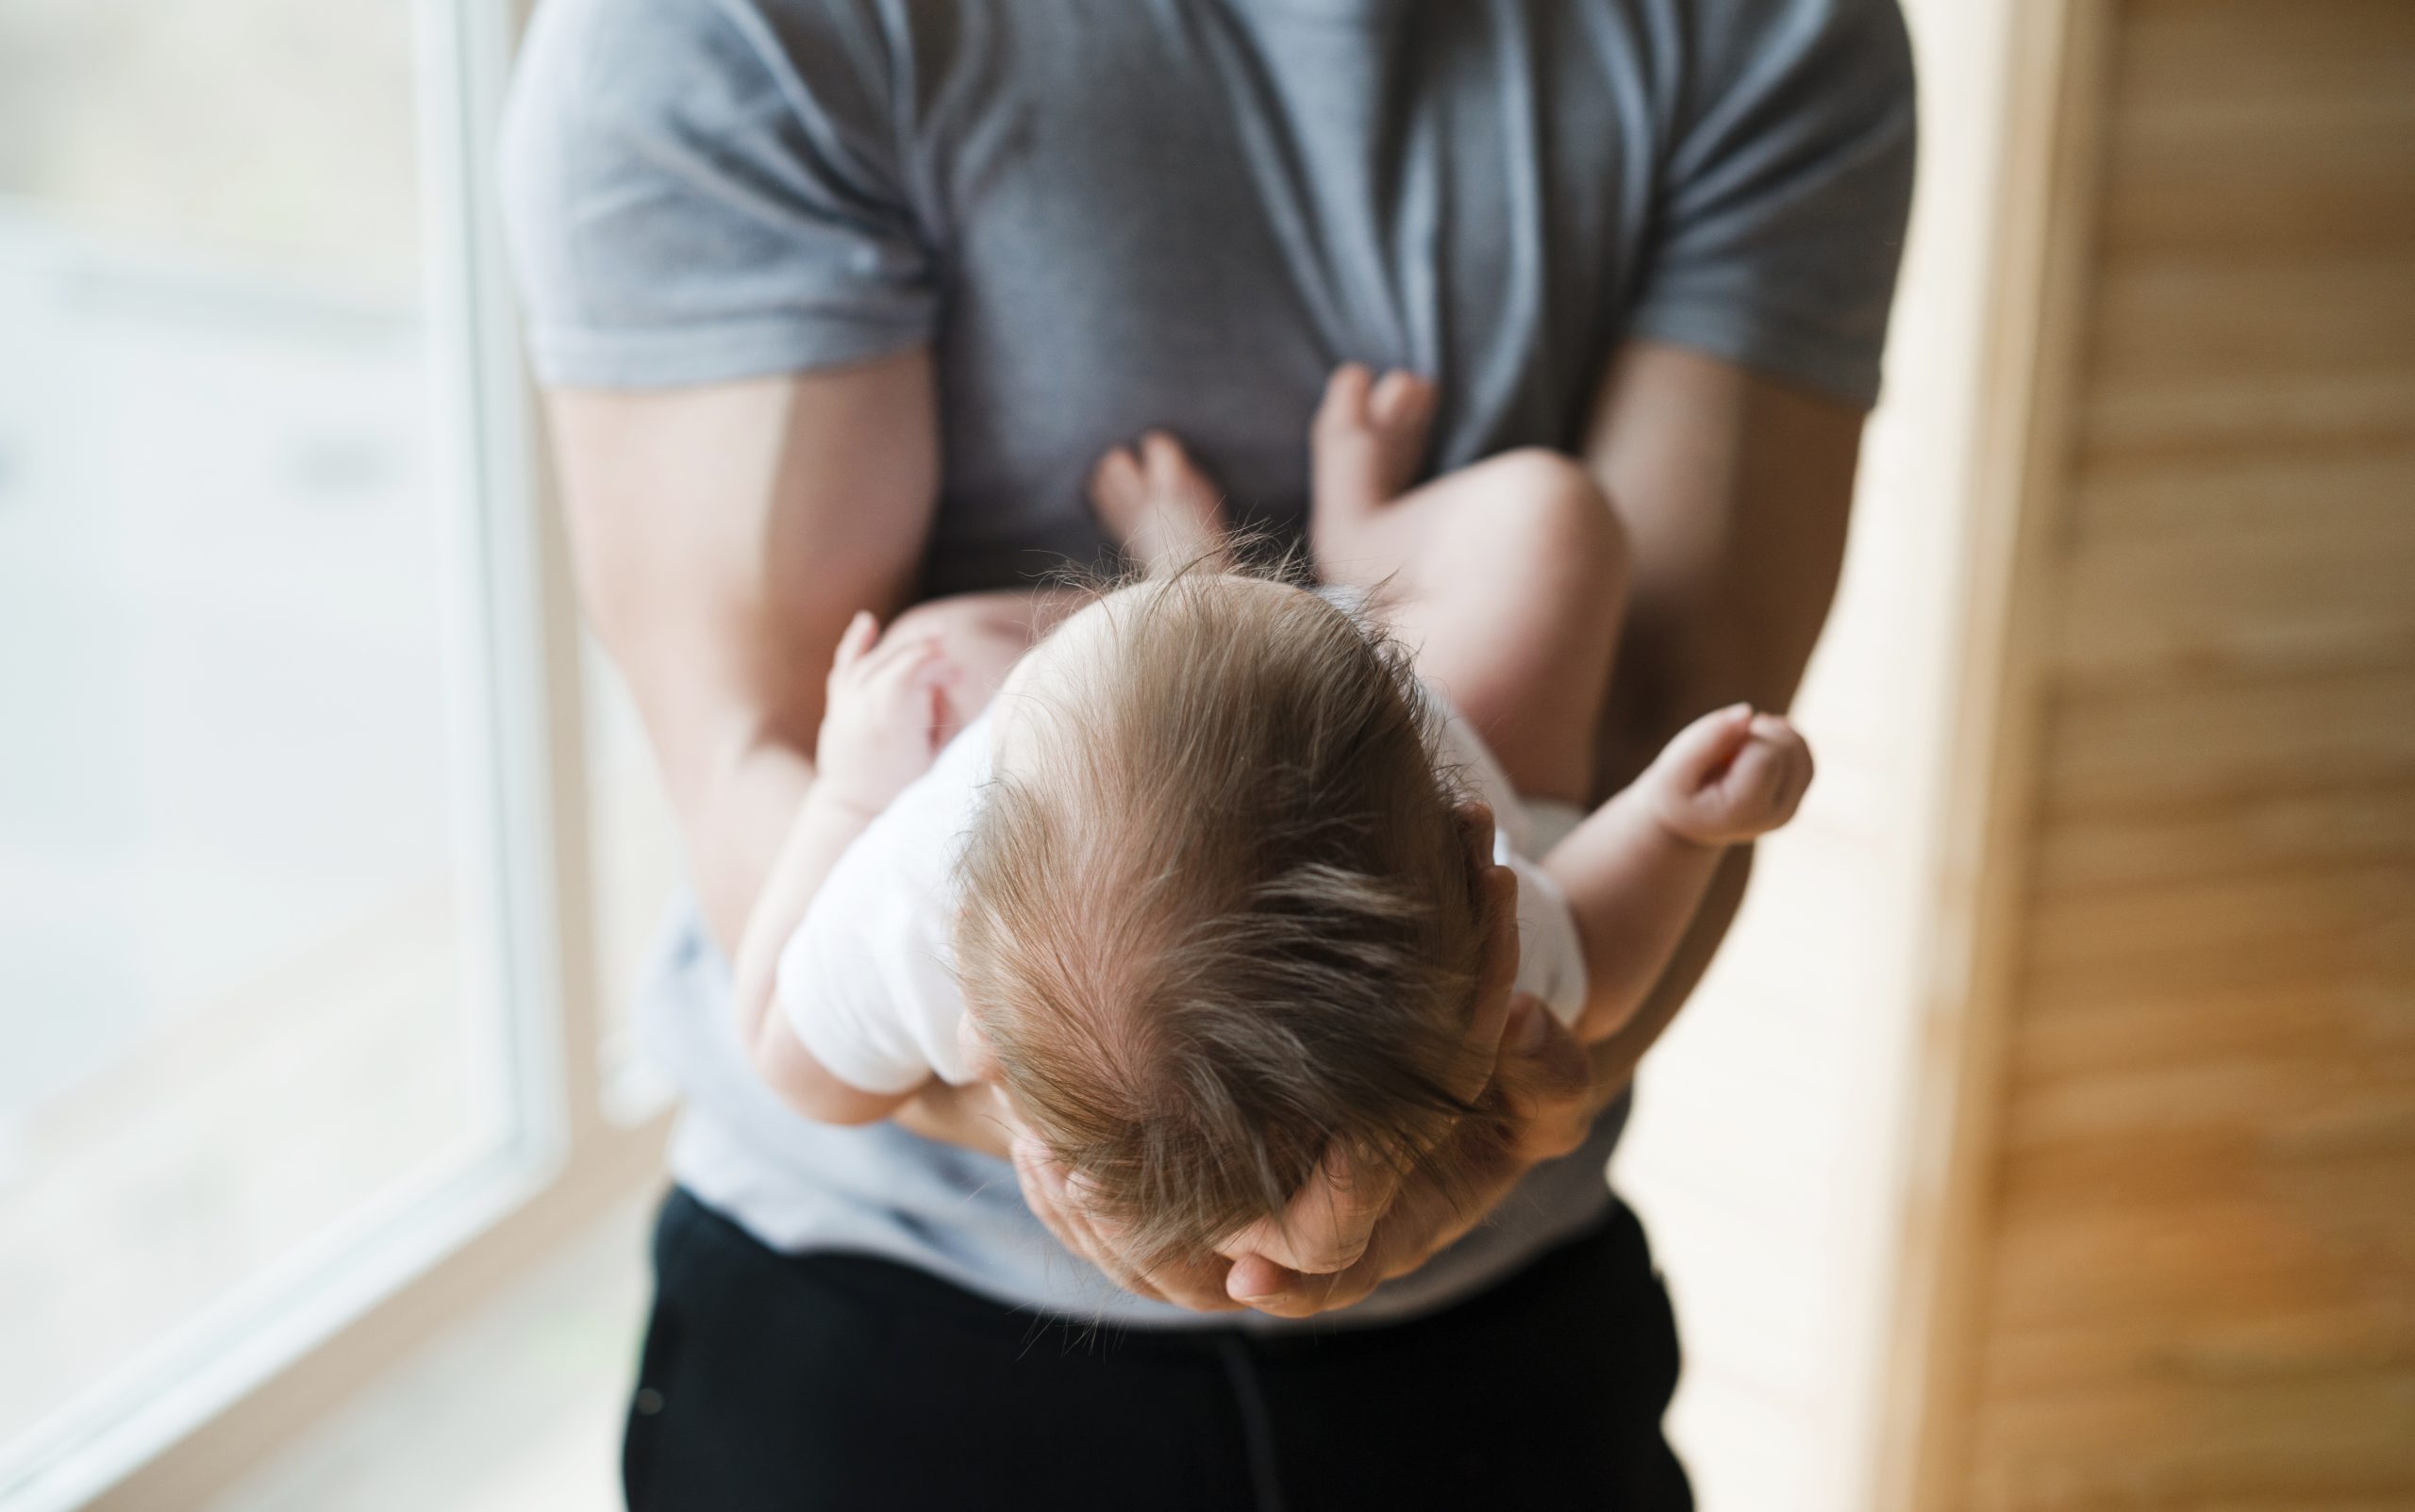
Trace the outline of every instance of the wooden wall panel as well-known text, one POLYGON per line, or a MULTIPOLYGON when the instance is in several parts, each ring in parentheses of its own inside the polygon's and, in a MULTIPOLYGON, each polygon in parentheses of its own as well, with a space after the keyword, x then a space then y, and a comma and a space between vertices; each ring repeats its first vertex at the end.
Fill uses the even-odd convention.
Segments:
POLYGON ((2131 0, 2107 8, 2112 66, 2074 418, 2070 482, 2038 592, 2047 596, 2042 743, 2004 1037, 2002 1114, 1978 1256, 1961 1499, 1984 1512, 2192 1508, 2290 1512, 2415 1508, 2415 5, 2402 0, 2131 0))

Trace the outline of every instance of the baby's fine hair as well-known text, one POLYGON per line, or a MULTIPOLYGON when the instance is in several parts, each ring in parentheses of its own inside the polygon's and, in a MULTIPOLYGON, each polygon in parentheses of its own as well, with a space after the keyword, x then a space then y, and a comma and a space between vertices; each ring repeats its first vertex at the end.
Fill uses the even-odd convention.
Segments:
POLYGON ((1102 600, 1109 649, 1040 690, 1018 715, 1031 742, 986 793, 961 859, 957 970, 1007 1089, 1036 1134, 1141 1255, 1193 1255, 1285 1205, 1331 1147, 1409 1170, 1470 1105, 1457 1089, 1475 1081, 1466 1037, 1484 932, 1455 775, 1438 762, 1439 716, 1404 647, 1366 614, 1285 582, 1294 568, 1228 569, 1220 557, 1102 600))

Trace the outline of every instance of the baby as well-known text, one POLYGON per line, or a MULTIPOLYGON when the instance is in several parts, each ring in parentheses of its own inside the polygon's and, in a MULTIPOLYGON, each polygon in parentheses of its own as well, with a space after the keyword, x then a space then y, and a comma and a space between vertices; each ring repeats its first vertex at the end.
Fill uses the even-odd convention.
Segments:
POLYGON ((1234 558, 1215 494, 1169 437, 1109 455, 1091 481, 1100 513, 1145 571, 1137 580, 1020 620, 988 601, 906 616, 884 637, 861 615, 840 644, 818 748, 819 772, 757 917, 804 921, 786 939, 749 939, 740 952, 740 1028, 759 1072, 809 1117, 846 1123, 884 1118, 930 1079, 996 1082, 1021 1120, 1142 1256, 1197 1255, 1270 1217, 1337 1151, 1404 1172, 1427 1161, 1455 1122, 1479 1110, 1492 1047, 1474 1027, 1487 942, 1517 910, 1517 980, 1588 1042, 1617 1031, 1666 967, 1725 848, 1785 823, 1811 777, 1808 750, 1784 720, 1738 706, 1691 724, 1630 788, 1587 814, 1596 728, 1623 615, 1624 541, 1609 505, 1576 464, 1548 453, 1513 452, 1404 492, 1422 457, 1435 392, 1423 379, 1352 367, 1336 374, 1313 427, 1309 550, 1320 583, 1234 558))

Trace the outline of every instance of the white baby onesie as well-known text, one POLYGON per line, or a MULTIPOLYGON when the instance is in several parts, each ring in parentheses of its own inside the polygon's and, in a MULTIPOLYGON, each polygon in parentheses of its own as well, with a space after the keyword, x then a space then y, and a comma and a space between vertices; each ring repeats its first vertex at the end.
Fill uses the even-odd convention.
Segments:
MULTIPOLYGON (((901 792, 840 857, 781 955, 776 972, 776 1004, 803 1046, 834 1076, 868 1093, 910 1091, 931 1074, 958 1085, 971 1079, 957 1034, 965 1007, 952 966, 951 929, 957 908, 956 864, 991 773, 991 723, 986 712, 958 734, 927 773, 901 792)), ((1495 858, 1517 874, 1521 947, 1517 989, 1539 996, 1563 1022, 1573 1022, 1584 1004, 1586 979, 1580 941, 1565 898, 1533 860, 1581 817, 1565 805, 1522 805, 1493 758, 1465 722, 1446 707, 1442 753, 1496 816, 1495 858)))

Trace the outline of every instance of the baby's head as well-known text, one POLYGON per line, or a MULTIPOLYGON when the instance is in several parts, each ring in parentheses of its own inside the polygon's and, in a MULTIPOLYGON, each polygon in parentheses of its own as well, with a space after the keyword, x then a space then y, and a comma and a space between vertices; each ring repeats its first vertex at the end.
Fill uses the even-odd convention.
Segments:
POLYGON ((1274 577, 1197 569, 1107 593, 1035 650, 1002 698, 996 772, 962 859, 957 965, 976 1026, 1020 1114, 1144 1254, 1195 1254, 1282 1206, 1331 1145, 1407 1167, 1467 1103, 1474 1070, 1467 1034, 1482 938, 1469 842, 1452 777, 1437 768, 1437 716, 1397 641, 1328 600, 1274 577))

